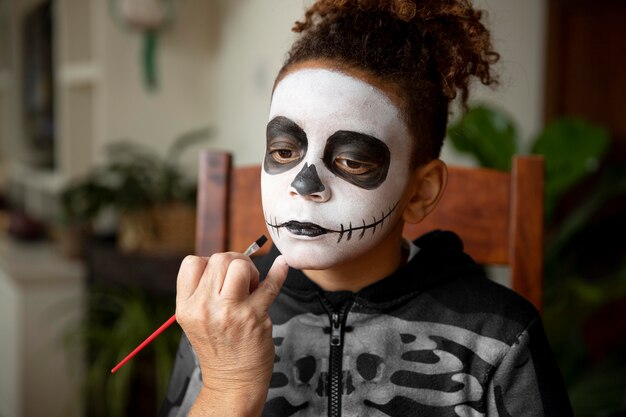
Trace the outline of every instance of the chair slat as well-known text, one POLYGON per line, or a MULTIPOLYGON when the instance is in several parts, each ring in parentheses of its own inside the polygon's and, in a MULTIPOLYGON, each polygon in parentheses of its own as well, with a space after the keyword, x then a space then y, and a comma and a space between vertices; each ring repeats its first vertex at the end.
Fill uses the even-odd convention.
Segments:
MULTIPOLYGON (((480 264, 510 265, 512 287, 541 310, 543 259, 543 218, 544 160, 538 156, 519 156, 514 158, 512 173, 505 173, 490 169, 450 166, 447 188, 436 209, 419 225, 405 225, 404 234, 407 238, 413 239, 433 229, 453 230, 463 238, 466 251, 480 264)), ((197 243, 197 253, 203 255, 226 250, 242 251, 262 234, 268 235, 261 206, 260 166, 253 166, 233 168, 231 156, 227 152, 207 151, 202 154, 200 161, 198 202, 197 243)), ((264 253, 270 248, 268 243, 260 253, 264 253)))

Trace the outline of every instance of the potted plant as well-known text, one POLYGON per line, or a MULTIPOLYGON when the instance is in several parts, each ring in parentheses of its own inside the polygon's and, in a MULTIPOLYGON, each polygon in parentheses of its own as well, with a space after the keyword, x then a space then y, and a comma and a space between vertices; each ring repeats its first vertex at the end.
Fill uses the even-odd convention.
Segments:
POLYGON ((91 230, 96 220, 105 212, 113 212, 117 220, 117 244, 119 249, 126 253, 160 254, 165 253, 188 253, 193 251, 195 220, 195 202, 197 185, 195 177, 184 171, 181 161, 182 152, 192 145, 210 138, 209 129, 205 128, 189 132, 176 139, 162 157, 151 150, 129 141, 116 142, 108 147, 106 163, 95 167, 87 176, 68 185, 61 194, 61 203, 63 223, 82 232, 91 230))
POLYGON ((137 287, 126 287, 107 285, 99 285, 92 288, 87 294, 85 315, 79 323, 72 323, 65 331, 62 342, 68 356, 85 355, 85 366, 80 375, 82 379, 82 400, 86 417, 119 417, 133 415, 156 415, 165 393, 182 331, 176 326, 169 329, 114 374, 110 372, 112 367, 144 340, 158 325, 170 317, 175 308, 174 297, 170 294, 151 293, 137 287))
MULTIPOLYGON (((61 203, 65 225, 86 233, 97 233, 94 226, 105 213, 115 213, 116 223, 117 246, 122 252, 149 256, 132 256, 120 255, 119 259, 133 259, 148 262, 158 261, 153 255, 168 254, 164 259, 174 258, 193 251, 196 194, 197 184, 194 173, 185 172, 182 156, 192 146, 207 140, 210 136, 210 130, 205 128, 192 131, 177 138, 163 155, 129 141, 121 141, 108 146, 106 162, 97 166, 86 176, 68 185, 62 192, 61 203)), ((86 351, 84 379, 84 398, 87 416, 154 415, 163 397, 180 336, 180 330, 171 329, 112 376, 109 370, 173 313, 175 305, 172 292, 148 288, 139 281, 129 280, 122 283, 95 279, 90 272, 84 314, 80 323, 68 329, 65 346, 69 354, 76 354, 75 349, 83 345, 86 351)), ((139 271, 129 270, 127 274, 136 276, 139 271)), ((87 265, 94 256, 92 252, 87 260, 87 265)))
POLYGON ((543 154, 546 164, 545 212, 544 301, 543 319, 547 334, 566 382, 575 414, 580 417, 623 415, 626 410, 626 338, 618 326, 626 312, 626 265, 622 240, 613 244, 607 237, 625 229, 623 220, 626 216, 626 166, 611 161, 609 135, 604 129, 577 118, 561 118, 546 125, 526 146, 522 144, 513 119, 501 110, 480 104, 469 109, 467 113, 449 127, 448 138, 453 147, 459 151, 473 156, 481 166, 508 171, 514 153, 543 154))

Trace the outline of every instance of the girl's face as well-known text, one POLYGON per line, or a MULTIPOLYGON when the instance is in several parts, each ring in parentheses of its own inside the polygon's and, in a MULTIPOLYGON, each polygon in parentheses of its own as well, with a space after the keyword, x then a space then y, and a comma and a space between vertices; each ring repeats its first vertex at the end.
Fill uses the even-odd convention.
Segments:
POLYGON ((273 94, 267 130, 267 142, 261 182, 264 216, 273 241, 292 267, 300 269, 327 269, 365 255, 388 237, 401 221, 404 203, 403 198, 410 177, 411 141, 408 129, 399 110, 382 91, 359 79, 343 73, 320 68, 303 68, 290 73, 278 83, 273 94))

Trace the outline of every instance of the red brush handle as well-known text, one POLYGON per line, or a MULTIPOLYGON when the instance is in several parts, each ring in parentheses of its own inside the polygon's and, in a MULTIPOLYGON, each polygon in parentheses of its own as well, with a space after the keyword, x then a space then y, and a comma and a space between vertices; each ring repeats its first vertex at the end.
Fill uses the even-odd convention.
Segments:
MULTIPOLYGON (((166 329, 172 324, 176 321, 176 315, 174 314, 145 340, 138 346, 119 363, 111 370, 111 373, 114 373, 139 352, 153 340, 157 337, 166 329)), ((250 256, 266 243, 267 239, 265 235, 261 235, 259 239, 254 242, 242 253, 246 256, 250 256)))
POLYGON ((172 316, 147 338, 120 362, 111 370, 111 373, 115 373, 119 369, 127 362, 131 359, 146 346, 162 333, 166 329, 176 321, 176 316, 175 314, 172 316))

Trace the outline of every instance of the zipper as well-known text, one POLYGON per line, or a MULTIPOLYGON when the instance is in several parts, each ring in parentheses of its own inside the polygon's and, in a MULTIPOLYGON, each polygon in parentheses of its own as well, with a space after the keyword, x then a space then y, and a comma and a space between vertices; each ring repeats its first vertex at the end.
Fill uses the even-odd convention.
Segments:
POLYGON ((340 313, 334 312, 331 315, 331 333, 330 343, 331 347, 338 347, 342 346, 342 341, 343 343, 342 336, 342 318, 340 313))
POLYGON ((336 311, 332 307, 324 298, 320 297, 323 306, 329 316, 330 322, 330 349, 327 392, 328 398, 328 417, 341 417, 343 386, 343 370, 342 368, 344 333, 347 314, 352 304, 352 300, 347 301, 336 311))

